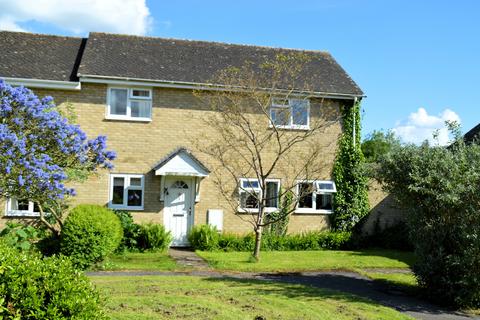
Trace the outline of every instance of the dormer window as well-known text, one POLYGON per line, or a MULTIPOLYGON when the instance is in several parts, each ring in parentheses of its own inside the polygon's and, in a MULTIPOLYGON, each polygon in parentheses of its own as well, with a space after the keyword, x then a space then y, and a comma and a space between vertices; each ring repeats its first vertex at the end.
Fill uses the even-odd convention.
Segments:
POLYGON ((147 121, 151 121, 152 105, 152 89, 134 88, 114 88, 112 87, 108 89, 107 100, 107 119, 122 120, 147 121))
POLYGON ((309 129, 310 109, 309 100, 303 99, 293 99, 274 98, 272 101, 272 105, 270 110, 271 126, 274 126, 278 128, 291 129, 302 129, 304 130, 309 129))

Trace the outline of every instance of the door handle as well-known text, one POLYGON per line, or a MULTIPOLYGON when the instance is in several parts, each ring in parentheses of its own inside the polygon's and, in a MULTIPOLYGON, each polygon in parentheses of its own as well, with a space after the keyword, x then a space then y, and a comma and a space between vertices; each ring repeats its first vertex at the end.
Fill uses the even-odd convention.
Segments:
POLYGON ((188 213, 189 216, 191 216, 192 210, 193 209, 189 208, 188 213))

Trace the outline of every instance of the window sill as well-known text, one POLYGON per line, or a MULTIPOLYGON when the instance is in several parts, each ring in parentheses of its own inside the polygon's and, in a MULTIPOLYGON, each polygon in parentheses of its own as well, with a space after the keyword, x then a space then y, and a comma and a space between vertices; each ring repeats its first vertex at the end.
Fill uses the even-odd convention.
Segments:
POLYGON ((135 117, 117 116, 108 115, 104 117, 106 120, 121 121, 140 122, 152 122, 152 119, 150 118, 139 118, 135 117))
MULTIPOLYGON (((11 218, 20 217, 40 217, 40 215, 38 212, 34 212, 19 210, 9 210, 11 211, 6 211, 4 216, 7 217, 13 217, 11 218)), ((44 215, 48 215, 47 213, 44 215)))
POLYGON ((294 213, 295 214, 315 215, 324 214, 332 214, 333 212, 333 210, 320 210, 304 208, 297 208, 294 213))
POLYGON ((117 210, 136 211, 143 211, 144 209, 144 207, 134 207, 122 206, 112 205, 108 205, 109 210, 110 209, 117 210))
MULTIPOLYGON (((244 214, 251 214, 258 213, 258 208, 250 208, 246 209, 242 208, 238 207, 240 208, 237 208, 237 213, 244 214)), ((264 209, 264 212, 268 213, 277 211, 278 209, 279 208, 275 208, 269 207, 264 209)))
POLYGON ((310 127, 308 126, 288 126, 276 125, 278 126, 269 125, 269 128, 272 129, 273 129, 274 126, 276 129, 283 130, 300 131, 309 131, 310 129, 310 127))

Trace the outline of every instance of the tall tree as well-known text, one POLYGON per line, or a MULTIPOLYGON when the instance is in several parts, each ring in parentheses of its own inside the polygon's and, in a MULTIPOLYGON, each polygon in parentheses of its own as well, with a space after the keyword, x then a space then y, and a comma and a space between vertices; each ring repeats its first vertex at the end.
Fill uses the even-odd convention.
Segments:
POLYGON ((40 99, 29 89, 22 87, 13 87, 0 80, 0 197, 8 198, 25 199, 33 202, 38 206, 40 213, 40 220, 53 232, 57 234, 62 224, 61 213, 64 208, 63 201, 66 197, 75 195, 75 190, 68 187, 67 183, 73 180, 83 179, 94 172, 99 168, 112 168, 112 161, 115 157, 115 152, 106 150, 106 136, 99 136, 91 140, 87 140, 87 136, 78 125, 70 123, 54 104, 51 96, 40 99), (47 219, 45 212, 46 207, 53 219, 47 219))
POLYGON ((223 84, 221 90, 207 91, 197 90, 196 94, 212 112, 201 118, 208 128, 208 132, 200 136, 196 143, 198 150, 208 155, 214 162, 213 179, 219 190, 235 212, 240 211, 239 217, 250 223, 255 233, 255 245, 253 255, 258 261, 261 247, 262 233, 265 227, 286 217, 294 211, 298 203, 311 194, 314 188, 310 183, 298 188, 299 181, 309 181, 322 178, 326 167, 324 152, 328 149, 334 152, 337 139, 322 139, 321 135, 333 124, 338 124, 339 114, 334 106, 315 95, 310 86, 311 82, 303 76, 310 58, 302 53, 286 55, 280 54, 259 66, 248 62, 238 68, 227 68, 213 78, 211 82, 223 84), (274 184, 269 183, 270 179, 281 177, 281 188, 277 189, 274 184), (266 210, 274 205, 278 208, 275 212, 266 210), (279 201, 288 193, 289 201, 279 201), (281 203, 288 203, 287 207, 279 208, 281 203), (249 207, 246 213, 238 207, 249 207), (240 178, 253 178, 253 180, 244 180, 240 178), (309 109, 309 100, 313 107, 309 109), (307 115, 310 109, 312 116, 307 115))

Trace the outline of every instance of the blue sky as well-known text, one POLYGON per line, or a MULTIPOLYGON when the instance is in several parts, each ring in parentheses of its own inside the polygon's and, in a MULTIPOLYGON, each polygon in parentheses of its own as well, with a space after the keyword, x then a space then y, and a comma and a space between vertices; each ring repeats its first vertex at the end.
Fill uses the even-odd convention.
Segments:
POLYGON ((375 129, 393 129, 407 141, 418 142, 431 135, 432 130, 441 127, 444 120, 460 120, 465 131, 480 122, 480 104, 476 95, 480 88, 480 18, 480 1, 472 0, 444 1, 351 0, 285 1, 180 1, 108 0, 92 2, 88 9, 77 0, 70 0, 68 8, 59 0, 44 0, 51 3, 50 10, 35 9, 35 0, 24 0, 24 9, 18 1, 0 0, 0 28, 35 32, 85 36, 89 30, 141 34, 165 37, 220 41, 224 42, 329 51, 368 95, 363 104, 363 135, 375 129))

